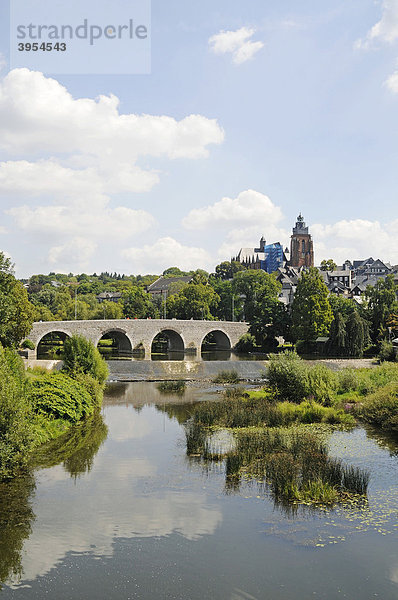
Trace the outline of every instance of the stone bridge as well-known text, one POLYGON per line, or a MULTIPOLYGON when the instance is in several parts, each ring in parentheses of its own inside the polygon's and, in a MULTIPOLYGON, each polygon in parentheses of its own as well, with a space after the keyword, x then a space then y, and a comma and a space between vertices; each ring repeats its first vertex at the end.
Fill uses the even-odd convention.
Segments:
POLYGON ((39 342, 50 333, 58 333, 64 338, 79 334, 91 340, 96 347, 103 336, 111 336, 117 341, 119 350, 123 352, 144 351, 146 359, 150 359, 153 340, 160 334, 168 339, 168 350, 190 353, 200 353, 203 341, 211 332, 219 350, 232 349, 236 344, 242 335, 248 331, 248 324, 241 322, 182 320, 157 320, 153 319, 137 320, 122 319, 124 320, 94 320, 37 322, 33 324, 32 330, 27 337, 35 344, 35 350, 29 353, 31 358, 36 358, 39 342))

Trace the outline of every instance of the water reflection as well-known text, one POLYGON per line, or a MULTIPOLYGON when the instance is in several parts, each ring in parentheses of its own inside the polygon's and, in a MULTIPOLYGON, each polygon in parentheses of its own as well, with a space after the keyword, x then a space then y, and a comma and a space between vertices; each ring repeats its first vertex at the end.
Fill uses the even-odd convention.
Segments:
POLYGON ((35 518, 32 508, 32 498, 35 488, 35 480, 31 473, 23 475, 11 482, 0 484, 0 590, 5 581, 12 577, 14 580, 19 581, 23 573, 22 562, 22 553, 24 544, 26 540, 32 532, 32 524, 35 518))
POLYGON ((211 386, 187 385, 184 396, 163 395, 154 383, 112 384, 107 390, 102 420, 83 436, 84 429, 64 441, 64 455, 56 444, 37 454, 36 489, 32 475, 0 488, 0 575, 3 581, 9 577, 16 583, 14 587, 5 586, 1 593, 4 599, 81 598, 121 598, 194 600, 257 599, 268 597, 278 600, 304 600, 315 595, 332 600, 345 596, 367 598, 377 594, 385 600, 395 600, 397 589, 396 532, 398 460, 360 429, 340 438, 340 432, 332 435, 331 452, 340 455, 356 447, 373 474, 368 508, 344 507, 339 510, 321 510, 301 506, 292 514, 276 511, 271 499, 255 485, 240 481, 240 491, 225 488, 225 466, 222 462, 209 464, 204 472, 200 457, 186 457, 182 424, 188 419, 195 401, 219 396, 211 386), (364 580, 363 573, 372 571, 372 580, 364 580), (318 567, 308 572, 309 561, 318 567), (349 564, 351 569, 341 569, 342 564, 349 564))

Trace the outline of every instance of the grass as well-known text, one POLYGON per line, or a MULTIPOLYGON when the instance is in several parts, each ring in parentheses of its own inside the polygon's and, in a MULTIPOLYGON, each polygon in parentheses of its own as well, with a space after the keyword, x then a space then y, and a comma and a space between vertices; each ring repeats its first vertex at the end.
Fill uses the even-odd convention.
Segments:
POLYGON ((238 383, 240 379, 238 373, 235 369, 230 371, 224 370, 225 371, 220 371, 217 375, 213 380, 213 383, 222 384, 234 384, 238 383))

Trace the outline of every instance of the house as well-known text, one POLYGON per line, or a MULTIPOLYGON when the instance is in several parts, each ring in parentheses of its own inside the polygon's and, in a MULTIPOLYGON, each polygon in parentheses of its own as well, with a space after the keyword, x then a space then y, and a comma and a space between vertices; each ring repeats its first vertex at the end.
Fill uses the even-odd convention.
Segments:
POLYGON ((120 301, 122 297, 122 293, 120 292, 102 292, 96 296, 98 302, 101 303, 105 301, 115 302, 119 302, 120 301))
POLYGON ((193 280, 193 276, 167 277, 161 276, 154 282, 146 288, 147 292, 151 294, 152 300, 156 300, 158 298, 167 297, 177 289, 182 286, 189 283, 193 280))
POLYGON ((264 236, 260 240, 259 247, 249 247, 241 248, 238 254, 233 260, 239 262, 249 269, 263 270, 269 273, 273 273, 279 268, 286 264, 288 251, 287 248, 284 252, 283 246, 278 242, 270 244, 266 244, 264 236))

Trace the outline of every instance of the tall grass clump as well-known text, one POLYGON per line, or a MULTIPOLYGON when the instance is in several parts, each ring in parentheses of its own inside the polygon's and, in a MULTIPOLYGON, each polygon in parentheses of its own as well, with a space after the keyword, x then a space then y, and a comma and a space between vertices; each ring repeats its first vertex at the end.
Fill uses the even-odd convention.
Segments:
POLYGON ((269 355, 268 372, 268 376, 269 386, 278 399, 299 403, 307 396, 308 390, 308 369, 306 365, 295 351, 290 351, 282 353, 269 355))
POLYGON ((276 499, 294 501, 333 502, 346 493, 366 494, 370 473, 359 468, 345 464, 340 460, 329 457, 326 445, 319 437, 306 430, 292 429, 267 430, 252 432, 245 431, 236 434, 236 445, 226 461, 226 477, 239 479, 243 473, 248 474, 257 480, 263 479, 270 488, 276 499))
POLYGON ((221 384, 226 383, 235 384, 239 382, 239 376, 238 371, 234 370, 226 371, 228 370, 224 370, 219 372, 215 378, 213 378, 213 383, 216 383, 221 384))
POLYGON ((307 397, 312 397, 315 401, 328 406, 332 403, 338 384, 338 378, 335 372, 324 365, 318 364, 307 369, 307 397))

